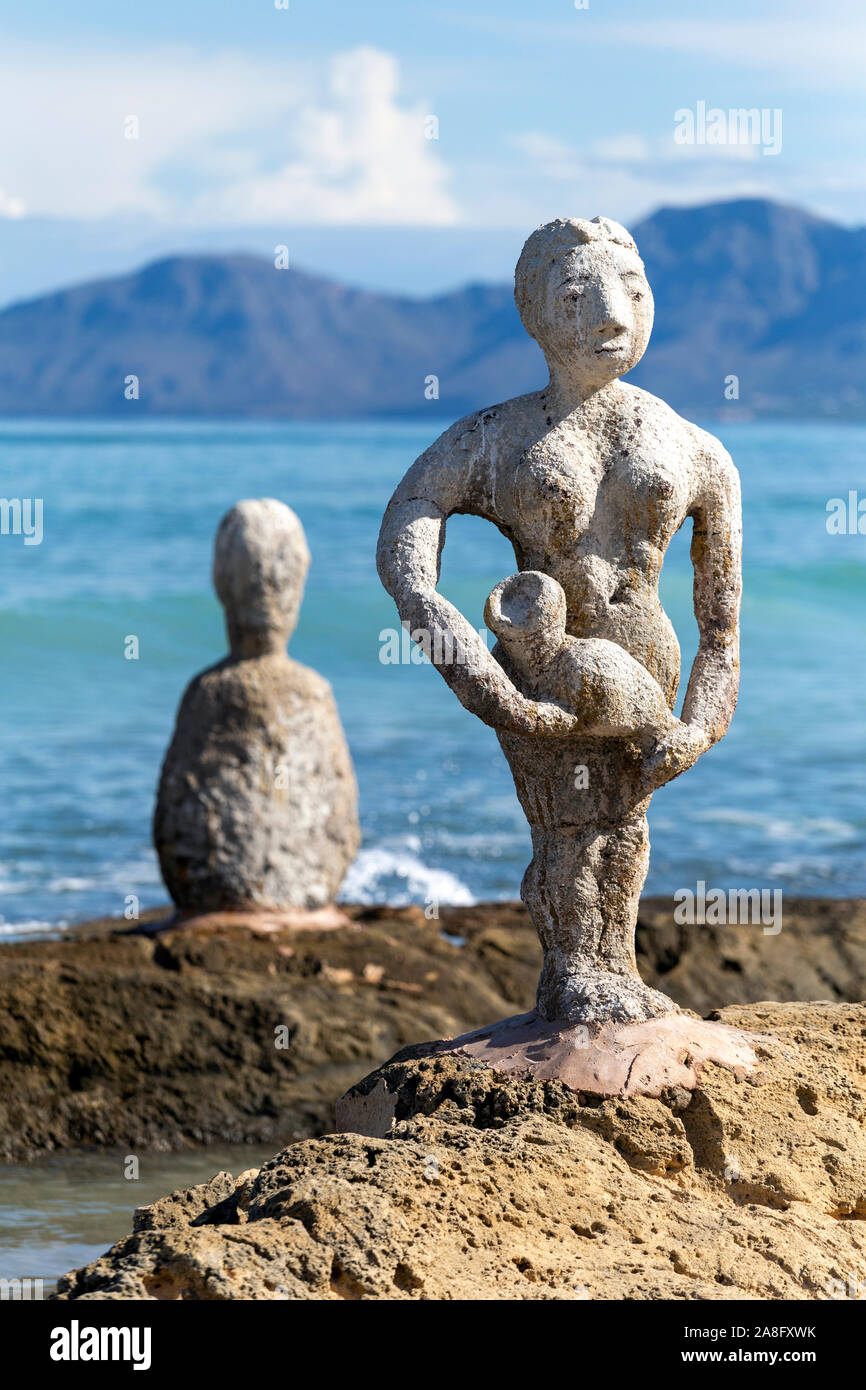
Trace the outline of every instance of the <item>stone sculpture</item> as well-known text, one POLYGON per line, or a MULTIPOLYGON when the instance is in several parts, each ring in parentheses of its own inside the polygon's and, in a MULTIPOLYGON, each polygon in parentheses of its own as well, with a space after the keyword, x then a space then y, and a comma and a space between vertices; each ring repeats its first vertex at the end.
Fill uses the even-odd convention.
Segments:
POLYGON ((736 704, 739 672, 740 506, 738 474, 718 440, 681 418, 662 401, 620 380, 644 355, 653 322, 653 299, 634 240, 616 221, 557 219, 531 234, 516 266, 515 299, 524 326, 544 351, 551 379, 543 390, 480 411, 449 428, 411 467, 388 505, 379 538, 378 571, 410 632, 427 635, 425 647, 464 706, 496 730, 532 832, 533 857, 520 890, 545 950, 536 1011, 457 1041, 464 1051, 550 1074, 568 1072, 574 1085, 607 1090, 637 1085, 633 1057, 651 1051, 646 1090, 663 1075, 685 1082, 708 1056, 746 1069, 755 1061, 747 1041, 718 1026, 681 1016, 672 1001, 640 980, 633 949, 638 903, 650 860, 646 812, 654 790, 684 771, 726 732, 736 704), (500 640, 491 654, 469 621, 436 591, 446 520, 456 512, 490 519, 512 544, 520 573, 494 588, 485 619, 500 640), (659 601, 658 582, 667 545, 688 517, 693 523, 694 602, 700 637, 680 720, 672 716, 681 671, 678 639, 659 601), (573 1029, 595 1040, 575 1069, 573 1029))
POLYGON ((287 505, 272 499, 241 501, 222 518, 215 540, 213 582, 224 611, 231 655, 193 679, 182 699, 172 740, 163 764, 154 819, 154 839, 165 884, 181 912, 313 912, 332 903, 359 845, 356 783, 349 753, 330 686, 319 674, 290 659, 285 647, 296 625, 310 558, 301 522, 287 505))

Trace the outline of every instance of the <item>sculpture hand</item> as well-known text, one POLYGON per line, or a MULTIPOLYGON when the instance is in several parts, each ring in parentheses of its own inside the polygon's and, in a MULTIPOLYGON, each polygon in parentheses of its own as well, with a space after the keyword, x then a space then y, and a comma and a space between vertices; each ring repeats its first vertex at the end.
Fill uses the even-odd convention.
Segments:
POLYGON ((648 789, 655 790, 689 769, 711 745, 711 738, 703 729, 677 720, 670 729, 652 741, 645 756, 643 769, 648 789))
MULTIPOLYGON (((522 693, 514 683, 509 674, 469 628, 461 634, 467 642, 475 637, 474 661, 440 666, 440 672, 465 708, 498 732, 552 738, 571 736, 581 732, 582 722, 580 717, 550 699, 535 699, 522 693)), ((451 631, 460 630, 465 621, 460 614, 452 618, 451 631)), ((440 600, 440 616, 445 602, 440 600)))
POLYGON ((571 712, 551 701, 537 701, 525 697, 515 690, 516 699, 505 720, 498 720, 492 724, 499 732, 514 732, 532 736, 552 738, 573 736, 582 732, 581 720, 571 712))

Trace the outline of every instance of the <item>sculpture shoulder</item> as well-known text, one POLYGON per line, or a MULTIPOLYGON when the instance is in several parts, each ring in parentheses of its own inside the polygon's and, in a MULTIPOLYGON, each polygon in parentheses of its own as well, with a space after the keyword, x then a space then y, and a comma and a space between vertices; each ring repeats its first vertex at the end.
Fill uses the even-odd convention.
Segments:
POLYGON ((697 506, 705 499, 714 495, 730 495, 739 498, 739 476, 729 453, 715 436, 681 416, 663 400, 642 389, 623 382, 621 388, 624 407, 634 420, 657 436, 669 458, 679 456, 688 475, 690 506, 697 506))
POLYGON ((696 446, 696 436, 705 434, 678 413, 664 400, 643 389, 620 380, 617 393, 618 413, 629 425, 636 426, 643 437, 654 436, 664 446, 666 451, 687 459, 696 446))
POLYGON ((206 707, 213 704, 219 697, 227 682, 231 682, 231 669, 233 664, 230 657, 226 657, 200 672, 189 682, 182 696, 178 710, 178 721, 183 717, 195 717, 206 707))
POLYGON ((332 688, 328 680, 315 670, 288 657, 285 679, 286 685, 302 697, 333 705, 336 709, 336 703, 332 688))
POLYGON ((538 394, 533 393, 490 406, 465 416, 447 429, 422 453, 408 471, 394 493, 392 505, 418 500, 433 502, 446 516, 456 512, 490 515, 493 509, 497 466, 501 457, 510 456, 524 434, 529 435, 539 413, 538 394))
POLYGON ((288 695, 307 701, 335 705, 332 689, 328 681, 316 671, 281 653, 269 656, 240 661, 227 657, 194 677, 183 695, 177 721, 224 717, 248 710, 260 712, 283 700, 288 695))
POLYGON ((692 504, 695 508, 709 505, 723 508, 739 516, 740 506, 740 480, 738 471, 729 453, 715 436, 693 424, 688 425, 693 447, 691 457, 691 484, 692 504))

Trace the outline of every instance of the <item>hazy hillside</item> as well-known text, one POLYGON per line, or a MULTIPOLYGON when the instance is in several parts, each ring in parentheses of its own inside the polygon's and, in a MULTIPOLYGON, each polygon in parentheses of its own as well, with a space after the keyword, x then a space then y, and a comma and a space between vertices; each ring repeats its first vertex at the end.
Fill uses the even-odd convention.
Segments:
POLYGON ((683 408, 724 409, 723 382, 730 373, 739 376, 740 404, 765 413, 866 415, 866 228, 847 229, 796 209, 761 200, 749 200, 689 209, 662 209, 635 230, 656 299, 655 329, 648 353, 631 378, 683 408))
MULTIPOLYGON (((442 297, 420 300, 361 291, 297 270, 279 271, 268 261, 239 256, 182 256, 158 261, 136 273, 92 283, 13 306, 0 313, 0 413, 23 415, 155 414, 319 418, 435 412, 453 418, 471 409, 544 383, 541 353, 520 328, 509 287, 473 285, 442 297), (124 379, 134 373, 140 380, 140 400, 124 399, 124 379), (439 401, 425 399, 425 379, 433 373, 439 378, 439 401)), ((684 411, 866 415, 866 230, 842 228, 797 210, 756 199, 689 209, 663 209, 635 229, 657 302, 656 329, 646 358, 630 379, 658 393, 684 411), (739 402, 726 402, 723 382, 732 373, 739 377, 739 402)))

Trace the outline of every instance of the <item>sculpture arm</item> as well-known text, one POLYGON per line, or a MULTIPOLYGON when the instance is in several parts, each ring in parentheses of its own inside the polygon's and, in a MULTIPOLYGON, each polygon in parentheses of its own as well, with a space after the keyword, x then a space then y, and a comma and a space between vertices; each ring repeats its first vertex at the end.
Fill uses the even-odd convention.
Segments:
POLYGON ((705 437, 713 446, 700 452, 701 477, 692 511, 693 527, 691 554, 694 571, 694 607, 700 638, 681 715, 685 723, 705 729, 711 746, 725 735, 736 707, 739 682, 739 616, 741 592, 741 507, 739 477, 730 457, 717 441, 705 437))
MULTIPOLYGON (((426 652, 464 707, 490 726, 502 731, 553 736, 569 735, 575 729, 574 717, 555 703, 531 701, 519 691, 490 652, 482 638, 461 613, 437 591, 447 515, 458 510, 485 515, 483 497, 472 489, 472 467, 435 458, 436 445, 412 467, 393 497, 384 516, 378 544, 377 565, 382 583, 395 601, 402 622, 413 636, 422 633, 426 652)), ((439 444, 440 448, 454 431, 448 431, 439 444)))

